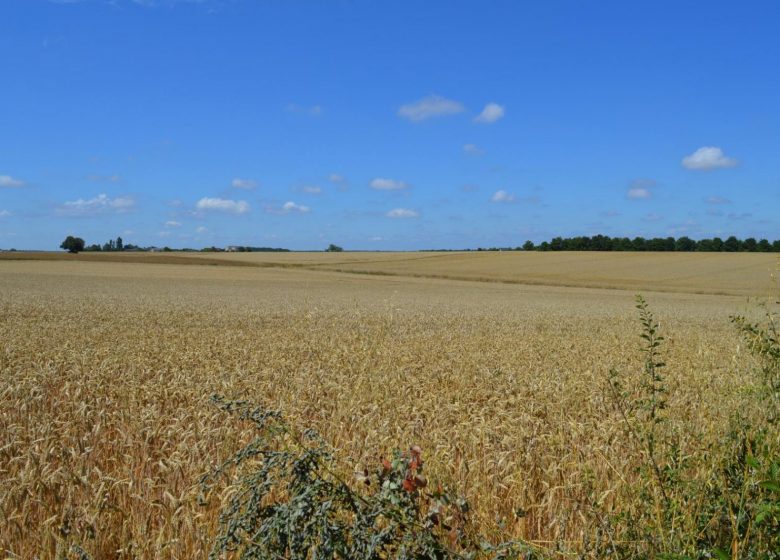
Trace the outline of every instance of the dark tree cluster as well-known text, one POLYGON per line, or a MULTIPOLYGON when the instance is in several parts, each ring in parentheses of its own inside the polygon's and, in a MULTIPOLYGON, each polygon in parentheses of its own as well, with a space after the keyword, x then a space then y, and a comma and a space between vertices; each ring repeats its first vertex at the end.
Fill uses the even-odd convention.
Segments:
POLYGON ((282 248, 264 247, 242 246, 234 246, 231 250, 235 252, 290 252, 289 249, 282 248))
POLYGON ((84 251, 97 252, 108 252, 131 251, 139 250, 139 247, 131 244, 124 244, 121 237, 117 237, 116 241, 112 239, 102 245, 98 244, 93 244, 85 248, 84 251))
POLYGON ((766 239, 757 240, 753 238, 739 239, 733 235, 724 240, 718 237, 695 240, 685 236, 678 238, 671 237, 661 238, 652 238, 636 237, 632 239, 625 237, 611 237, 602 235, 590 236, 581 236, 568 238, 556 237, 549 241, 545 241, 536 246, 532 241, 528 241, 514 250, 561 251, 631 251, 678 252, 780 252, 780 240, 770 241, 766 239))

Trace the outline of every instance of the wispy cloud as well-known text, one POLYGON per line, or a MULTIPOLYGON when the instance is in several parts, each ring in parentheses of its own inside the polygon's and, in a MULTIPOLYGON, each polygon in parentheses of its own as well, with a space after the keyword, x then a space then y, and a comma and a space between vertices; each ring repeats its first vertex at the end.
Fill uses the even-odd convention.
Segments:
POLYGON ((234 188, 246 190, 251 190, 257 188, 258 182, 252 179, 234 178, 231 182, 231 186, 234 188))
POLYGON ((463 152, 469 155, 482 155, 485 151, 479 147, 475 144, 471 143, 466 143, 468 144, 464 144, 462 148, 463 152))
POLYGON ((9 175, 0 175, 0 188, 22 188, 27 184, 23 181, 15 178, 9 175))
POLYGON ((682 159, 682 166, 688 169, 706 171, 721 168, 729 168, 734 167, 740 163, 736 159, 726 156, 720 147, 701 147, 691 154, 682 159))
POLYGON ((7 217, 11 216, 13 214, 9 211, 4 209, 2 210, 0 210, 0 218, 7 217))
POLYGON ((466 108, 459 102, 450 100, 438 95, 431 95, 415 102, 406 104, 401 106, 398 111, 398 116, 406 119, 412 122, 420 122, 430 118, 451 115, 463 112, 466 108))
POLYGON ((314 195, 318 195, 322 193, 322 189, 320 186, 316 185, 307 185, 300 188, 301 192, 308 194, 314 195))
POLYGON ((488 103, 483 110, 474 120, 475 122, 479 123, 488 124, 496 122, 505 116, 505 107, 502 106, 496 103, 488 103))
POLYGON ((415 218, 419 217, 419 212, 415 211, 417 210, 402 208, 396 208, 387 212, 386 215, 387 217, 396 219, 397 218, 415 218))
POLYGON ((731 204, 732 202, 731 200, 718 196, 708 196, 704 198, 704 202, 710 205, 722 205, 731 204))
POLYGON ((512 194, 504 190, 498 190, 493 194, 491 198, 491 202, 498 203, 509 203, 515 201, 515 196, 512 194))
POLYGON ((174 228, 181 227, 182 225, 180 222, 171 220, 165 222, 165 226, 168 227, 174 228))
POLYGON ((250 206, 246 201, 238 200, 205 197, 199 200, 196 205, 196 208, 200 210, 211 211, 218 211, 236 214, 243 214, 249 212, 250 206))
POLYGON ((92 174, 87 176, 87 180, 94 182, 105 182, 116 183, 121 181, 122 179, 121 175, 116 174, 104 175, 92 174))
POLYGON ((289 112, 301 114, 306 114, 312 116, 319 116, 323 113, 323 108, 318 104, 310 106, 303 106, 295 103, 291 103, 286 106, 286 110, 289 112))
POLYGON ((121 213, 131 210, 135 205, 135 200, 131 197, 121 197, 111 198, 104 194, 99 194, 98 196, 90 199, 78 199, 74 201, 68 201, 63 204, 56 210, 57 214, 65 216, 88 216, 106 213, 121 213))
POLYGON ((289 201, 284 203, 281 207, 277 208, 271 207, 266 208, 266 212, 270 214, 283 215, 294 213, 304 214, 310 212, 311 209, 307 206, 297 204, 293 201, 289 201))
POLYGON ((402 181, 397 180, 388 178, 374 178, 369 184, 370 187, 375 190, 401 190, 406 189, 410 186, 408 184, 402 181))
POLYGON ((648 189, 640 187, 632 187, 627 192, 627 197, 630 199, 647 199, 651 197, 651 193, 648 189))
POLYGON ((346 183, 346 178, 341 174, 335 173, 331 173, 328 178, 328 180, 332 183, 337 184, 337 185, 346 183))
POLYGON ((648 199, 652 197, 652 193, 651 189, 657 185, 656 181, 649 179, 639 179, 632 181, 626 194, 627 198, 637 200, 648 199))

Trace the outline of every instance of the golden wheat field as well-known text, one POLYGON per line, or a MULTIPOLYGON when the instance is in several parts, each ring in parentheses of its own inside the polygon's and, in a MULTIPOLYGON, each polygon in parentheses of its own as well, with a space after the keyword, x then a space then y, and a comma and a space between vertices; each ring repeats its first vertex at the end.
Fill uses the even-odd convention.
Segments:
POLYGON ((622 488, 636 476, 637 448, 604 395, 608 370, 629 371, 642 367, 633 294, 641 289, 662 325, 669 392, 669 416, 676 420, 684 455, 700 456, 720 444, 733 411, 750 412, 748 359, 728 315, 754 312, 754 302, 771 293, 770 273, 778 265, 776 256, 757 254, 365 254, 309 254, 132 255, 22 256, 0 258, 0 549, 6 558, 62 558, 74 542, 95 558, 206 558, 215 530, 221 500, 198 504, 198 478, 245 443, 251 433, 208 403, 211 394, 254 401, 281 410, 294 426, 316 428, 342 455, 345 476, 394 449, 419 444, 427 457, 430 478, 451 485, 471 501, 475 523, 492 539, 521 538, 550 551, 582 549, 594 529, 593 503, 608 511, 625 497, 622 488))

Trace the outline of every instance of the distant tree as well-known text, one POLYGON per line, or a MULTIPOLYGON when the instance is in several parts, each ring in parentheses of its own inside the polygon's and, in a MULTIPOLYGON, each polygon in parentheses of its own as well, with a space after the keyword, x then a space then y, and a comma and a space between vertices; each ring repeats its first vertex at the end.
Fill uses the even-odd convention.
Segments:
POLYGON ((533 242, 534 241, 528 240, 522 245, 522 250, 527 251, 532 251, 536 248, 533 242))
POLYGON ((738 239, 734 236, 729 236, 723 243, 723 250, 729 252, 736 252, 740 250, 740 246, 741 244, 738 239))
POLYGON ((771 245, 767 239, 762 239, 758 242, 757 246, 757 250, 760 252, 770 252, 771 250, 771 245))
POLYGON ((746 239, 742 242, 742 250, 744 251, 753 252, 757 251, 757 243, 756 239, 751 237, 746 239))
POLYGON ((84 250, 85 245, 85 241, 78 237, 71 236, 67 236, 60 246, 60 248, 66 250, 70 253, 77 253, 84 250))
POLYGON ((121 237, 116 238, 115 249, 116 251, 120 251, 124 250, 124 248, 123 241, 121 237))
POLYGON ((645 238, 641 237, 635 237, 632 241, 632 251, 647 251, 647 242, 645 238))
POLYGON ((334 244, 329 244, 328 248, 324 251, 329 252, 342 252, 343 248, 334 244))
POLYGON ((674 250, 677 251, 692 251, 696 250, 697 245, 695 241, 685 235, 676 240, 674 250))

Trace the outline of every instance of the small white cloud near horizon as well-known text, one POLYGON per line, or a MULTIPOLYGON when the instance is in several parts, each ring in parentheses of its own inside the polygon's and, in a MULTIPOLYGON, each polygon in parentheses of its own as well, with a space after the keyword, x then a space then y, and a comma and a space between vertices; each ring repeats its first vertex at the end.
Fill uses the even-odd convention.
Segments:
POLYGON ((420 122, 430 118, 446 116, 463 112, 466 108, 459 102, 450 100, 438 95, 430 95, 415 102, 402 105, 397 112, 398 116, 406 119, 412 122, 420 122))
POLYGON ((731 200, 718 196, 709 196, 704 198, 704 202, 711 205, 718 205, 731 204, 732 202, 731 200))
POLYGON ((323 110, 321 105, 317 104, 310 106, 302 106, 298 104, 294 103, 287 104, 286 110, 289 112, 312 115, 313 116, 317 116, 321 115, 323 110))
POLYGON ((171 220, 170 221, 166 221, 165 224, 166 227, 181 227, 182 225, 180 222, 171 220))
POLYGON ((20 188, 24 187, 26 183, 9 175, 0 175, 0 188, 20 188))
POLYGON ((505 107, 502 106, 496 103, 490 103, 486 104, 483 110, 474 120, 474 122, 488 124, 496 122, 505 116, 505 107))
POLYGON ((320 186, 316 185, 308 185, 303 187, 302 186, 301 191, 307 194, 318 195, 322 193, 322 189, 320 186))
POLYGON ((464 144, 462 148, 463 152, 469 155, 481 155, 485 152, 483 149, 472 143, 464 144))
POLYGON ((199 210, 228 212, 235 214, 243 214, 249 212, 251 206, 245 201, 239 201, 227 199, 205 197, 196 202, 196 208, 199 210))
POLYGON ((647 188, 641 187, 631 187, 627 192, 626 196, 630 199, 640 200, 641 199, 647 199, 651 197, 651 192, 647 188))
POLYGON ((292 201, 287 201, 282 206, 282 211, 286 213, 294 212, 301 213, 307 213, 311 210, 309 207, 303 205, 299 205, 292 201))
POLYGON ((712 146, 698 148, 694 153, 683 158, 681 162, 682 166, 690 170, 699 170, 704 171, 722 168, 729 168, 734 167, 739 164, 739 161, 724 154, 721 148, 712 146))
POLYGON ((131 197, 122 197, 110 198, 105 194, 101 194, 91 199, 78 199, 74 201, 67 201, 56 210, 57 214, 65 216, 86 216, 109 212, 123 213, 131 209, 135 204, 135 200, 131 197))
POLYGON ((87 180, 95 182, 107 182, 116 183, 121 181, 122 177, 118 174, 106 175, 100 175, 92 174, 87 176, 87 180))
POLYGON ((493 194, 491 198, 491 202, 498 203, 507 203, 515 201, 515 196, 512 194, 504 190, 498 190, 493 194))
POLYGON ((209 230, 207 228, 203 226, 198 226, 195 231, 198 233, 205 233, 209 230))
POLYGON ((307 206, 297 204, 292 201, 287 201, 279 208, 267 207, 266 212, 270 214, 281 215, 285 215, 293 213, 297 213, 302 214, 310 212, 311 209, 307 206))
POLYGON ((400 181, 388 178, 376 178, 371 181, 369 185, 372 189, 377 190, 400 190, 407 189, 409 186, 406 182, 400 181))
POLYGON ((246 190, 250 190, 254 189, 258 186, 258 182, 250 179, 234 178, 231 182, 231 186, 234 188, 246 190))
POLYGON ((0 218, 5 217, 11 216, 13 214, 9 211, 4 209, 5 210, 0 210, 0 218))
POLYGON ((415 210, 403 208, 396 208, 387 212, 386 215, 387 217, 396 219, 397 218, 415 218, 419 217, 419 213, 415 210))

